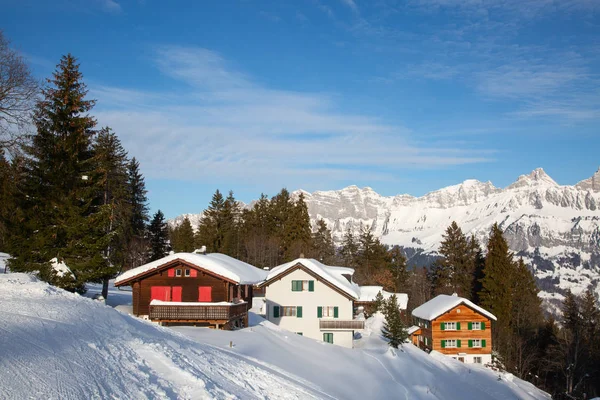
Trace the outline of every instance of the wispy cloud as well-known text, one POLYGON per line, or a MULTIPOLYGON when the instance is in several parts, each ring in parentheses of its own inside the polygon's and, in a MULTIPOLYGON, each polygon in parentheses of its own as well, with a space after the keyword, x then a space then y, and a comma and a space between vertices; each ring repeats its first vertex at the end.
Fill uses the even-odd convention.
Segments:
POLYGON ((407 128, 390 124, 373 117, 344 112, 336 97, 330 94, 273 89, 259 83, 231 65, 219 54, 206 49, 168 46, 156 50, 156 64, 162 73, 186 85, 175 93, 147 93, 103 86, 94 87, 93 93, 98 99, 98 119, 102 124, 111 126, 119 133, 128 149, 140 158, 149 177, 214 180, 226 177, 290 186, 307 181, 308 176, 319 176, 321 180, 333 186, 338 180, 357 179, 357 167, 363 168, 362 174, 374 179, 390 180, 394 172, 406 167, 428 167, 484 162, 489 160, 490 154, 482 151, 475 155, 464 148, 419 144, 413 140, 414 133, 407 128))
POLYGON ((341 2, 352 10, 353 12, 358 13, 358 7, 355 1, 353 0, 341 0, 341 2))
POLYGON ((105 11, 113 13, 119 13, 123 10, 121 6, 117 1, 113 0, 100 0, 101 2, 102 7, 105 11))

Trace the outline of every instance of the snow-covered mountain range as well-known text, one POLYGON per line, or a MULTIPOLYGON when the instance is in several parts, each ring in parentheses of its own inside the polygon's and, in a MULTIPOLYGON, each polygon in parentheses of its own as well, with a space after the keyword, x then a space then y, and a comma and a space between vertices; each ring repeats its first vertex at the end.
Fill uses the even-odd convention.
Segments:
MULTIPOLYGON (((591 177, 571 186, 558 184, 540 168, 522 176, 506 188, 495 187, 492 183, 470 180, 416 197, 410 195, 382 196, 370 188, 347 187, 343 189, 331 191, 304 192, 313 226, 320 217, 326 221, 338 243, 347 229, 357 231, 367 226, 386 244, 404 246, 413 264, 427 264, 435 255, 445 230, 454 219, 466 234, 473 234, 485 245, 491 225, 496 221, 503 230, 512 250, 532 265, 544 298, 551 304, 562 298, 561 293, 567 289, 579 293, 591 285, 600 296, 600 169, 591 177)), ((201 215, 188 215, 195 227, 201 215)), ((292 194, 298 196, 299 190, 292 194)))

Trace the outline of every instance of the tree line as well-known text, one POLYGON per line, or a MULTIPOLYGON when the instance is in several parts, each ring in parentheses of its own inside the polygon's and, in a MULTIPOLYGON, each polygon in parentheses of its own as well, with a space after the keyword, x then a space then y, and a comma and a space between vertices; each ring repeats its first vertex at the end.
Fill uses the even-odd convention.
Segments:
POLYGON ((34 81, 24 60, 10 49, 0 30, 0 194, 0 249, 12 255, 8 265, 14 272, 34 272, 42 279, 69 290, 83 292, 85 282, 103 283, 103 296, 107 296, 108 282, 125 266, 131 267, 145 263, 149 256, 147 226, 148 218, 148 206, 144 178, 140 170, 139 162, 125 151, 116 133, 108 127, 99 127, 95 118, 91 114, 96 101, 87 98, 88 91, 76 59, 69 54, 62 57, 52 76, 42 85, 34 81), (65 263, 74 274, 57 273, 49 261, 55 258, 65 263))

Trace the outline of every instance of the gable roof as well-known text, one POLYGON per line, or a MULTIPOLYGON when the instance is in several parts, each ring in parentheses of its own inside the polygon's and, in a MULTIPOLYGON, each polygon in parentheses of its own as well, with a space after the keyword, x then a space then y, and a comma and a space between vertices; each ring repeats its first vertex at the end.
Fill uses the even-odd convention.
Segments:
POLYGON ((438 296, 416 308, 412 311, 412 315, 418 318, 431 321, 450 310, 461 304, 464 304, 469 307, 493 320, 498 320, 495 316, 486 310, 474 304, 474 303, 467 299, 453 295, 438 295, 438 296))
POLYGON ((395 294, 397 298, 399 309, 406 310, 408 301, 408 294, 404 293, 393 293, 385 291, 382 286, 359 286, 360 294, 358 300, 360 302, 374 302, 376 298, 378 292, 381 292, 384 300, 386 300, 395 294))
POLYGON ((278 266, 269 271, 264 283, 268 285, 271 281, 281 276, 299 266, 303 267, 308 271, 324 280, 347 295, 354 299, 358 299, 359 295, 359 286, 350 282, 342 275, 347 274, 353 274, 354 270, 350 268, 327 266, 314 259, 299 258, 290 262, 278 266))
POLYGON ((115 280, 115 285, 122 285, 134 278, 144 275, 174 261, 180 260, 194 266, 223 277, 239 284, 255 284, 261 282, 265 279, 267 272, 244 262, 220 253, 203 254, 189 253, 175 253, 136 268, 127 271, 118 276, 115 280))

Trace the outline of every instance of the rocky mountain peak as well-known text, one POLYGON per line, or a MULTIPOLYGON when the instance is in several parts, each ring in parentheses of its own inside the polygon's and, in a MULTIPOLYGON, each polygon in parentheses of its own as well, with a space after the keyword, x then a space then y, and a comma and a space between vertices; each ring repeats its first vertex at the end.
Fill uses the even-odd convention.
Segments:
POLYGON ((560 186, 541 168, 535 168, 530 174, 526 175, 522 175, 512 184, 508 186, 508 189, 520 188, 534 186, 560 186))
POLYGON ((576 184, 575 186, 580 189, 595 192, 600 192, 600 166, 597 171, 589 178, 581 181, 576 184))

